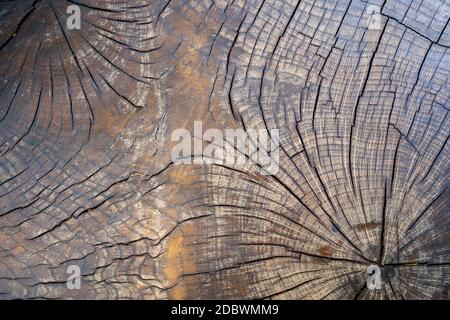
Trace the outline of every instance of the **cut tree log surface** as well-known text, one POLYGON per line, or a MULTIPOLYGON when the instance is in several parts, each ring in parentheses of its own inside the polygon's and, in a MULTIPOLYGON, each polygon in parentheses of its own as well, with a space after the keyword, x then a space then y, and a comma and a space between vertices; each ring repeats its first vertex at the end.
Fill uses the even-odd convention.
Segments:
POLYGON ((0 298, 162 299, 448 299, 450 286, 449 136, 450 80, 450 2, 446 0, 197 0, 74 0, 0 1, 0 298), (194 121, 202 121, 203 128, 280 130, 279 171, 265 176, 261 165, 177 164, 172 161, 172 132, 181 127, 193 132, 194 121), (378 266, 384 286, 374 290, 367 288, 368 266, 378 266), (70 29, 66 23, 70 4, 81 9, 81 29, 70 29), (67 287, 68 266, 78 266, 82 275, 79 290, 67 287), (372 7, 380 9, 374 21, 368 13, 372 7))

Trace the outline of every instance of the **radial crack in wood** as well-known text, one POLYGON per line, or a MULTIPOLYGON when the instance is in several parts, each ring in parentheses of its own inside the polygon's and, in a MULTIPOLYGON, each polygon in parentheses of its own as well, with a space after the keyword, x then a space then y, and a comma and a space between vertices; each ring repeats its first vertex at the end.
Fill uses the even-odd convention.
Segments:
MULTIPOLYGON (((331 0, 196 0, 75 0, 0 1, 0 299, 68 299, 448 299, 450 287, 449 133, 450 7, 449 0, 331 0), (261 162, 180 165, 174 162, 172 133, 181 128, 191 131, 200 120, 204 131, 213 128, 224 134, 231 128, 245 135, 256 129, 268 133, 279 131, 278 171, 269 175, 261 162), (69 27, 70 5, 79 9, 80 29, 69 27), (68 284, 73 265, 80 271, 81 284, 75 289, 68 284), (379 270, 381 287, 372 288, 370 266, 379 270)), ((254 155, 231 144, 245 160, 254 155)))

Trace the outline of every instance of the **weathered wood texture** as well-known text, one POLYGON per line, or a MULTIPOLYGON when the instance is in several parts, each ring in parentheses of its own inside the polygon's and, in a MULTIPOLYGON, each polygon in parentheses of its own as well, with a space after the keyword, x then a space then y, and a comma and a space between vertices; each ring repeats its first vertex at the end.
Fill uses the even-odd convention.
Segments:
POLYGON ((365 299, 448 299, 450 266, 449 163, 450 29, 448 0, 284 0, 130 0, 96 0, 42 1, 0 1, 0 298, 136 298, 153 299, 182 298, 365 299), (281 130, 280 172, 273 176, 262 176, 258 166, 174 165, 171 161, 171 132, 178 128, 190 128, 200 119, 205 128, 264 128, 281 130), (387 283, 381 291, 366 289, 367 265, 378 264, 387 283), (66 7, 78 3, 82 15, 80 31, 66 28, 66 7), (79 291, 66 288, 67 266, 75 264, 82 269, 82 283, 79 291), (366 7, 372 4, 381 6, 381 30, 367 29, 366 7))

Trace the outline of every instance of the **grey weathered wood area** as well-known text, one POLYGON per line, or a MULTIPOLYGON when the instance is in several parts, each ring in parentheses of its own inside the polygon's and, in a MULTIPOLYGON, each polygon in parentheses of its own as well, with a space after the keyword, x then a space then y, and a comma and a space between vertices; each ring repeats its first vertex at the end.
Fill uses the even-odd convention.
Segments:
POLYGON ((137 299, 225 299, 242 298, 303 299, 448 299, 450 286, 449 134, 450 82, 450 1, 444 0, 115 0, 31 1, 0 1, 0 299, 20 298, 137 299), (171 133, 178 128, 192 129, 195 121, 203 121, 204 128, 280 129, 280 169, 276 175, 261 175, 259 166, 203 165, 173 165, 171 133), (381 290, 369 290, 366 285, 368 265, 379 265, 385 284, 381 290), (80 290, 69 290, 66 285, 68 265, 80 266, 82 279, 80 290), (81 7, 81 30, 68 30, 66 23, 68 5, 81 7), (368 28, 367 8, 372 4, 381 7, 380 29, 368 28))

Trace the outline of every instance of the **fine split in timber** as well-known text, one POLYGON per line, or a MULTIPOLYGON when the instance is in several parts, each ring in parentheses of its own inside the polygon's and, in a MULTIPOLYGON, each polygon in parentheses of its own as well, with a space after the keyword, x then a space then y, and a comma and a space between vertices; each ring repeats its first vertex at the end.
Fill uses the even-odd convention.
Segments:
MULTIPOLYGON (((450 4, 449 0, 197 0, 76 0, 0 1, 0 299, 265 299, 448 299, 450 287, 449 137, 450 4), (268 173, 261 159, 244 163, 199 159, 215 143, 208 132, 225 134, 233 129, 239 139, 256 129, 273 142, 277 134, 277 149, 266 153, 267 158, 276 159, 276 170, 268 173), (174 161, 173 154, 179 143, 173 132, 192 133, 183 157, 194 161, 174 161), (194 132, 201 123, 200 137, 194 132)), ((227 144, 245 159, 252 159, 251 148, 238 149, 234 138, 227 144)))

